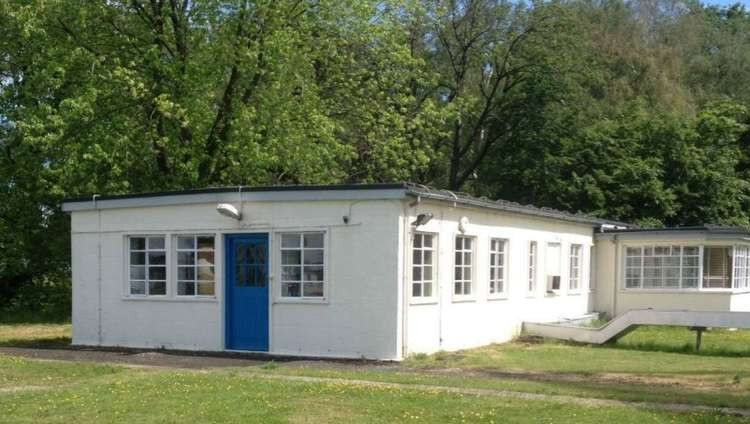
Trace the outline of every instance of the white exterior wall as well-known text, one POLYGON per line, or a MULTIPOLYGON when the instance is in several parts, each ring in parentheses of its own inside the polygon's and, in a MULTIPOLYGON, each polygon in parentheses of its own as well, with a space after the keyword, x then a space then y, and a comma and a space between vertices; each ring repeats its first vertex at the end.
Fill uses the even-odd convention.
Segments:
POLYGON ((713 238, 697 237, 693 235, 676 233, 669 235, 660 234, 655 236, 623 234, 608 234, 596 236, 596 265, 598 284, 593 310, 605 313, 611 317, 619 315, 634 309, 686 310, 697 311, 750 311, 750 293, 737 290, 696 289, 690 290, 662 289, 624 289, 624 252, 626 247, 665 245, 702 246, 733 246, 738 241, 730 239, 725 240, 713 238))
MULTIPOLYGON (((407 238, 402 254, 405 259, 404 291, 407 305, 406 323, 407 353, 455 350, 508 341, 519 334, 523 320, 541 322, 578 317, 589 311, 589 248, 592 244, 593 230, 592 225, 569 223, 555 220, 462 207, 453 208, 450 204, 424 201, 408 209, 405 222, 411 223, 418 214, 431 212, 435 217, 427 224, 419 227, 417 231, 436 234, 438 244, 436 273, 437 297, 426 300, 411 297, 411 238, 407 238), (464 215, 471 221, 465 235, 475 237, 474 257, 473 298, 460 300, 453 297, 454 238, 459 235, 458 222, 464 215), (489 298, 489 245, 492 237, 507 239, 507 298, 500 299, 489 298), (561 292, 553 296, 547 295, 544 267, 547 242, 561 243, 561 292), (581 272, 581 290, 576 294, 568 292, 569 248, 572 243, 584 245, 581 272), (537 241, 538 257, 536 292, 530 294, 527 289, 528 275, 528 242, 537 241)), ((409 233, 413 233, 413 227, 408 226, 409 233)))
POLYGON ((356 201, 246 202, 243 207, 244 218, 241 224, 216 213, 216 203, 112 209, 72 212, 73 318, 73 344, 90 345, 209 350, 224 350, 224 276, 223 234, 247 232, 269 234, 271 257, 269 353, 279 354, 400 359, 399 318, 399 224, 403 202, 392 200, 360 200, 356 201), (216 274, 215 299, 175 298, 174 270, 168 267, 168 295, 165 299, 129 298, 126 266, 126 235, 216 233, 216 274), (278 259, 277 231, 305 231, 322 230, 326 232, 326 281, 327 299, 323 302, 295 302, 280 300, 276 267, 278 259), (350 224, 344 225, 342 217, 351 213, 350 224), (101 319, 98 311, 101 297, 101 319))

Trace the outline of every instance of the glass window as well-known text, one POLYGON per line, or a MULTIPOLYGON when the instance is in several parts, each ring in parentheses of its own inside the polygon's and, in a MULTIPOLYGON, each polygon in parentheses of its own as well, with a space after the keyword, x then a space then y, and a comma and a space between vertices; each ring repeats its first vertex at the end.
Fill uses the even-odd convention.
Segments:
POLYGON ((473 244, 473 238, 462 236, 457 236, 455 240, 454 282, 454 295, 463 296, 472 294, 473 244))
POLYGON ((703 288, 732 288, 732 261, 731 248, 722 246, 704 247, 703 264, 703 288))
POLYGON ((290 298, 323 298, 325 281, 325 237, 323 232, 305 232, 303 233, 289 233, 281 234, 281 297, 290 298))
POLYGON ((215 258, 214 242, 215 238, 213 235, 181 235, 176 237, 177 296, 213 296, 215 292, 215 270, 214 266, 215 258))
POLYGON ((694 289, 698 287, 700 264, 700 248, 696 246, 652 246, 647 247, 626 247, 625 252, 625 288, 660 289, 694 289))
POLYGON ((572 244, 570 247, 570 253, 569 257, 570 261, 569 266, 569 291, 577 291, 580 289, 581 277, 581 266, 582 246, 578 244, 572 244))
POLYGON ((532 293, 536 291, 536 279, 537 257, 537 245, 536 241, 529 241, 528 262, 528 291, 532 293))
POLYGON ((507 240, 503 239, 493 238, 490 242, 489 286, 489 295, 496 295, 505 294, 506 290, 505 277, 505 271, 507 267, 506 262, 507 240))
POLYGON ((595 246, 590 246, 589 251, 589 290, 596 290, 596 261, 595 246))
POLYGON ((733 288, 738 289, 750 288, 750 249, 745 245, 739 245, 734 247, 734 257, 733 288))
POLYGON ((414 235, 412 250, 412 297, 431 297, 435 294, 434 287, 435 271, 434 266, 435 262, 434 251, 434 235, 418 233, 414 235))
POLYGON ((140 295, 144 296, 157 295, 166 295, 166 261, 165 236, 133 236, 128 239, 129 251, 129 293, 132 295, 140 295))

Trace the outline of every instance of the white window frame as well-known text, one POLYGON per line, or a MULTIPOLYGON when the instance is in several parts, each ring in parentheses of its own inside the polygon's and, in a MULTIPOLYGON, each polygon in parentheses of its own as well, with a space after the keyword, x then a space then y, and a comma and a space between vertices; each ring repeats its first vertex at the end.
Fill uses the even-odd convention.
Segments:
POLYGON ((477 236, 462 234, 457 234, 453 237, 452 244, 452 255, 453 259, 451 292, 454 301, 474 300, 476 297, 476 256, 477 236), (471 264, 466 266, 462 260, 462 264, 457 264, 455 259, 458 252, 461 252, 462 258, 469 252, 471 259, 471 264), (459 238, 471 240, 471 250, 465 250, 463 241, 461 250, 456 249, 456 242, 459 238), (462 271, 461 280, 455 279, 457 267, 461 267, 462 271), (468 267, 470 271, 470 279, 465 279, 464 271, 468 267), (461 283, 461 294, 456 294, 456 284, 461 283), (467 282, 470 288, 470 293, 464 294, 467 282))
POLYGON ((750 289, 750 245, 739 244, 733 246, 733 250, 732 254, 733 262, 732 288, 736 291, 745 291, 750 289))
MULTIPOLYGON (((322 229, 305 229, 301 230, 280 231, 273 234, 277 244, 274 255, 276 259, 275 273, 278 277, 278 288, 274 290, 275 292, 276 301, 280 303, 328 303, 330 290, 330 275, 328 266, 330 245, 329 235, 329 231, 322 229), (291 234, 303 235, 306 234, 322 234, 323 238, 323 262, 322 267, 323 271, 323 281, 310 281, 307 283, 322 283, 323 292, 323 296, 304 296, 304 252, 301 252, 300 277, 300 296, 283 296, 283 285, 284 283, 282 269, 282 252, 285 250, 306 250, 301 244, 299 248, 283 248, 283 236, 291 234)), ((311 264, 307 266, 322 266, 311 264)), ((309 248, 312 249, 321 249, 319 248, 309 248)))
POLYGON ((125 297, 130 298, 155 299, 163 299, 171 295, 170 282, 170 237, 165 234, 129 234, 124 237, 125 249, 125 297), (163 251, 165 256, 165 281, 165 294, 150 294, 150 279, 148 278, 149 258, 149 252, 159 252, 163 251), (144 280, 131 279, 131 266, 143 266, 145 270, 144 280), (149 249, 149 238, 162 238, 164 241, 164 249, 149 249), (145 238, 145 249, 131 250, 131 239, 136 238, 145 238), (137 265, 131 264, 131 253, 144 253, 145 260, 143 265, 137 265), (144 281, 144 294, 132 293, 132 281, 144 281))
POLYGON ((509 289, 508 268, 509 270, 509 247, 510 243, 507 238, 497 237, 490 237, 488 245, 488 278, 487 291, 489 299, 504 299, 508 297, 509 289), (493 242, 498 242, 502 248, 502 252, 493 251, 493 242), (502 255, 502 265, 498 264, 497 255, 502 255), (502 290, 497 290, 498 283, 502 286, 502 290), (495 291, 492 291, 493 282, 495 286, 495 291))
POLYGON ((539 253, 539 243, 535 240, 530 240, 527 245, 527 257, 526 290, 528 295, 533 296, 537 294, 538 290, 538 275, 539 253))
POLYGON ((583 266, 583 244, 571 243, 568 249, 568 279, 567 292, 571 294, 577 294, 581 292, 583 280, 582 274, 583 266), (574 256, 574 250, 577 250, 577 254, 574 256), (573 282, 575 282, 577 286, 573 287, 573 282), (574 269, 577 275, 574 278, 574 269))
POLYGON ((174 288, 173 292, 175 297, 179 299, 188 298, 216 298, 218 285, 217 280, 218 267, 217 266, 218 252, 217 247, 218 241, 215 233, 203 233, 189 234, 172 234, 170 240, 172 247, 170 256, 172 257, 171 264, 174 288), (212 281, 206 280, 199 280, 197 271, 198 263, 198 256, 199 252, 210 252, 207 250, 199 250, 197 243, 198 237, 209 238, 213 238, 213 247, 210 251, 213 252, 214 257, 212 266, 214 270, 212 281), (179 252, 194 252, 195 263, 191 266, 194 268, 194 276, 193 280, 194 288, 194 294, 179 295, 179 281, 188 281, 179 279, 179 269, 188 267, 179 264, 179 252), (213 294, 209 295, 202 295, 198 293, 198 287, 199 283, 213 283, 213 294), (194 240, 194 249, 181 249, 179 246, 179 238, 186 238, 191 236, 194 240))
POLYGON ((416 304, 423 303, 434 303, 438 297, 438 268, 439 262, 438 258, 439 246, 439 241, 437 233, 417 231, 413 233, 409 247, 409 283, 408 289, 409 291, 410 303, 416 304), (417 265, 414 264, 413 257, 415 248, 414 243, 416 235, 424 237, 430 237, 432 241, 432 246, 429 250, 424 248, 424 240, 422 246, 418 249, 421 253, 422 263, 417 265), (430 265, 432 269, 431 274, 431 280, 424 280, 424 251, 431 251, 432 261, 430 265), (422 295, 418 296, 414 296, 413 291, 414 284, 420 284, 420 293, 424 293, 424 285, 426 282, 431 284, 431 296, 426 296, 422 295), (421 280, 415 281, 413 277, 414 267, 419 267, 421 272, 421 280))
POLYGON ((589 292, 595 292, 596 290, 596 245, 589 245, 589 253, 587 257, 588 261, 588 288, 589 292))

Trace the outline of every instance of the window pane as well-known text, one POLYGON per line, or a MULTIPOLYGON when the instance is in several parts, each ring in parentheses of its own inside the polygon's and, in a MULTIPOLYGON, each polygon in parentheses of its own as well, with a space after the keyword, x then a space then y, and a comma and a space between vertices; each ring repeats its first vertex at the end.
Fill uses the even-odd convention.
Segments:
POLYGON ((177 252, 177 259, 178 265, 193 265, 195 261, 195 256, 194 252, 177 252))
POLYGON ((315 249, 313 250, 305 250, 303 256, 304 264, 323 264, 324 252, 322 249, 315 249))
POLYGON ((300 289, 301 283, 282 283, 282 296, 287 297, 300 297, 301 294, 300 289))
POLYGON ((149 284, 149 295, 165 295, 166 293, 166 282, 164 281, 150 281, 149 284))
POLYGON ((213 250, 214 246, 214 237, 210 236, 201 236, 197 237, 197 248, 201 250, 213 250))
POLYGON ((130 254, 130 264, 133 265, 145 265, 145 262, 146 254, 142 252, 134 252, 130 254))
POLYGON ((214 295, 214 283, 212 282, 199 282, 198 285, 198 295, 206 296, 210 296, 214 295))
POLYGON ((471 294, 471 285, 469 282, 465 282, 464 285, 463 290, 464 288, 463 293, 464 295, 468 295, 471 294))
POLYGON ((214 269, 211 265, 207 267, 198 267, 198 280, 207 281, 213 281, 214 279, 214 269))
POLYGON ((178 267, 177 269, 178 273, 178 277, 176 277, 180 280, 194 280, 195 278, 195 269, 192 265, 187 267, 178 267))
POLYGON ((191 296, 195 294, 195 283, 191 281, 178 281, 178 295, 191 295, 191 296))
POLYGON ((422 285, 419 283, 413 283, 412 286, 412 296, 415 297, 420 297, 421 295, 421 289, 422 285))
POLYGON ((430 281, 428 280, 432 280, 432 266, 425 266, 422 268, 423 276, 423 280, 430 281))
POLYGON ((148 279, 151 280, 166 280, 166 268, 162 266, 158 266, 154 267, 149 267, 148 274, 148 279))
POLYGON ((146 239, 142 237, 131 237, 130 240, 130 250, 145 250, 146 246, 146 239))
POLYGON ((432 260, 432 251, 423 251, 423 264, 431 265, 433 263, 432 260))
POLYGON ((149 252, 148 255, 148 260, 150 265, 165 265, 166 263, 166 252, 162 251, 160 252, 149 252))
POLYGON ((188 237, 178 237, 178 249, 184 249, 191 250, 195 248, 195 238, 192 236, 188 237))
POLYGON ((323 233, 309 233, 304 235, 304 248, 323 248, 324 241, 323 240, 323 233))
POLYGON ((423 246, 427 248, 431 248, 433 245, 433 237, 435 236, 429 235, 424 235, 423 240, 423 246))
POLYGON ((301 265, 301 250, 282 250, 282 259, 281 263, 284 265, 301 265))
POLYGON ((145 266, 131 266, 130 269, 130 279, 137 280, 145 280, 146 276, 145 266))
POLYGON ((462 238, 458 237, 455 240, 455 250, 462 250, 463 246, 463 243, 462 238))
POLYGON ((462 284, 459 282, 455 282, 454 285, 454 294, 459 295, 463 294, 462 293, 462 284))
POLYGON ((412 281, 421 281, 422 279, 422 277, 421 268, 417 266, 412 268, 412 281))
POLYGON ((323 281, 323 266, 305 266, 304 269, 304 281, 323 281))
POLYGON ((136 295, 145 295, 145 281, 131 281, 130 284, 130 293, 136 295))
POLYGON ((471 280, 471 267, 465 267, 463 268, 464 270, 463 272, 464 276, 464 280, 471 280))
POLYGON ((423 286, 423 294, 425 297, 429 297, 432 296, 432 283, 424 283, 423 286))
POLYGON ((149 250, 164 250, 165 248, 165 241, 164 237, 149 237, 148 240, 148 246, 149 250))
POLYGON ((198 260, 197 264, 201 266, 207 266, 214 265, 214 252, 212 251, 200 251, 202 252, 198 252, 198 260))
POLYGON ((300 235, 298 234, 283 234, 282 237, 282 248, 293 248, 300 247, 300 235))
POLYGON ((462 280, 462 268, 460 267, 455 267, 454 274, 454 279, 457 280, 462 280))
POLYGON ((461 252, 456 252, 455 255, 455 265, 462 265, 462 260, 463 256, 461 252))
POLYGON ((421 252, 420 250, 413 250, 412 253, 412 264, 416 265, 420 265, 422 257, 421 252))
POLYGON ((282 266, 282 281, 301 281, 301 267, 297 266, 282 266))
POLYGON ((463 258, 463 265, 471 265, 472 261, 472 254, 468 252, 465 252, 463 258))
POLYGON ((420 234, 415 234, 414 237, 413 243, 413 247, 420 248, 422 245, 422 235, 420 234))
POLYGON ((304 291, 303 296, 308 297, 323 297, 323 283, 305 283, 303 286, 304 291))

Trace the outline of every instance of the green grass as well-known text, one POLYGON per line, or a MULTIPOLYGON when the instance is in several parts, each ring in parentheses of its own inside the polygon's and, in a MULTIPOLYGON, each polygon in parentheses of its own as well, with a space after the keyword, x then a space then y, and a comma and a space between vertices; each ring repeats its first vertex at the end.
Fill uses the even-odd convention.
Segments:
MULTIPOLYGON (((620 348, 639 350, 670 352, 696 353, 695 349, 696 333, 684 327, 670 327, 644 326, 620 339, 615 345, 620 348)), ((731 331, 726 329, 714 329, 703 333, 700 355, 713 356, 729 356, 750 357, 750 330, 731 331)))
MULTIPOLYGON (((705 334, 703 354, 685 353, 679 348, 694 335, 682 328, 642 327, 612 345, 588 346, 552 341, 519 341, 453 353, 442 352, 432 355, 414 355, 398 367, 337 367, 321 365, 306 368, 283 362, 270 361, 250 369, 255 374, 288 375, 475 388, 634 401, 666 402, 750 408, 750 358, 740 357, 744 345, 750 342, 750 331, 717 331, 705 334), (724 352, 735 352, 729 356, 719 356, 724 352), (649 350, 635 350, 644 345, 649 350)), ((36 418, 61 422, 79 412, 92 421, 119 421, 120 416, 107 411, 83 412, 60 400, 58 396, 93 400, 85 396, 101 396, 101 402, 121 402, 103 395, 121 385, 164 386, 164 396, 180 393, 179 387, 164 383, 177 376, 188 378, 184 372, 141 371, 106 365, 45 362, 0 356, 0 408, 4 400, 12 398, 24 405, 57 405, 36 418), (25 386, 55 387, 53 391, 34 389, 3 393, 3 389, 25 386)), ((538 420, 530 420, 522 410, 537 411, 540 402, 483 398, 477 403, 485 406, 479 408, 453 400, 454 395, 409 390, 410 400, 394 399, 388 390, 356 387, 342 383, 330 385, 316 397, 310 397, 299 407, 323 421, 401 421, 405 417, 392 413, 388 405, 405 414, 414 414, 422 420, 461 421, 452 408, 468 413, 486 414, 478 421, 512 417, 516 421, 566 421, 561 416, 540 414, 538 420), (502 413, 488 415, 483 408, 494 408, 502 413), (430 409, 425 402, 451 406, 430 409), (321 408, 319 404, 331 404, 333 408, 321 408), (369 411, 365 420, 360 411, 369 411), (378 408, 373 402, 386 405, 378 408)), ((268 402, 298 405, 296 398, 289 400, 290 393, 311 391, 302 383, 259 381, 244 369, 228 370, 198 372, 198 385, 216 389, 230 399, 255 405, 260 400, 222 392, 222 386, 267 391, 268 402)), ((70 324, 36 325, 0 325, 0 345, 38 345, 40 341, 46 343, 69 343, 70 324)), ((258 415, 244 415, 239 410, 223 415, 215 405, 204 405, 203 399, 215 399, 213 394, 198 396, 186 381, 186 408, 205 408, 206 414, 216 413, 230 421, 306 421, 295 409, 271 407, 258 415)), ((592 413, 587 408, 567 406, 570 416, 584 417, 583 422, 605 419, 659 422, 676 418, 659 413, 655 415, 621 414, 617 408, 592 413)), ((140 420, 146 416, 143 410, 150 402, 165 408, 180 408, 168 400, 153 400, 148 388, 143 394, 150 400, 122 400, 124 407, 143 411, 123 413, 122 420, 140 420)), ((156 421, 211 421, 207 415, 182 416, 183 410, 158 415, 156 421)), ((35 420, 27 411, 13 410, 14 423, 35 420)), ((711 422, 715 417, 702 415, 691 418, 679 415, 677 421, 711 422)), ((554 411, 558 405, 541 402, 554 411)), ((154 388, 154 397, 159 398, 160 389, 154 388)), ((0 423, 5 414, 0 410, 0 423)), ((465 416, 467 422, 477 421, 465 416)))
MULTIPOLYGON (((707 413, 679 414, 625 407, 584 406, 545 401, 487 396, 465 395, 428 390, 376 387, 342 382, 324 383, 268 380, 247 375, 244 370, 218 370, 202 372, 128 369, 117 367, 107 367, 115 372, 76 373, 68 366, 83 367, 87 365, 23 360, 13 364, 17 390, 0 391, 0 422, 18 423, 159 422, 201 423, 210 422, 340 422, 344 423, 359 422, 462 422, 481 423, 502 422, 535 423, 542 422, 569 423, 632 422, 729 423, 743 421, 737 418, 707 413), (39 380, 40 368, 50 375, 67 376, 64 383, 44 388, 31 389, 39 380)), ((16 359, 2 358, 4 365, 16 359)))

